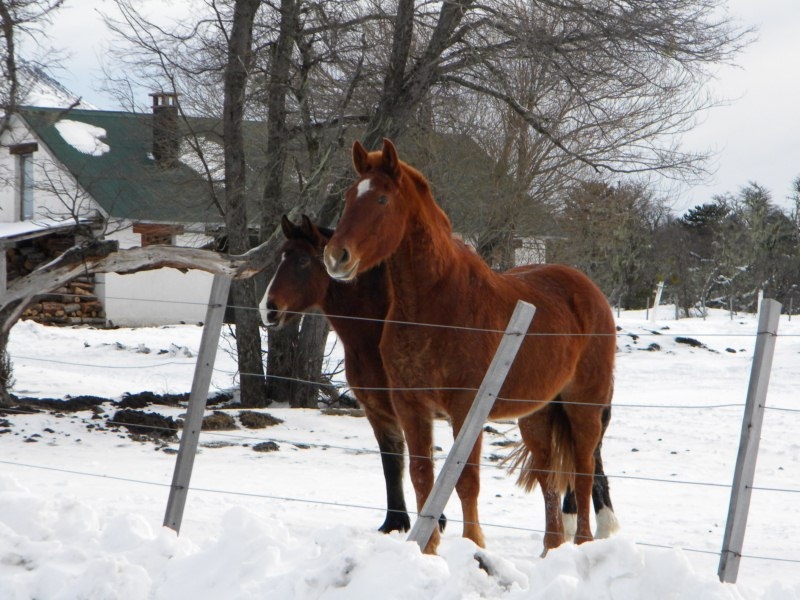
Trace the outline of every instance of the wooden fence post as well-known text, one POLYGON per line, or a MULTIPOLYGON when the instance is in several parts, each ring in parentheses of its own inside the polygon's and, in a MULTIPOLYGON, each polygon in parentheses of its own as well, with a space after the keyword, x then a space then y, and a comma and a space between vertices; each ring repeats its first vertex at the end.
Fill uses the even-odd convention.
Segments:
POLYGON ((753 483, 767 392, 781 307, 780 303, 771 299, 764 299, 761 304, 756 343, 751 372, 737 458, 726 526, 718 571, 720 582, 735 583, 737 578, 753 483))
POLYGON ((231 281, 228 277, 221 275, 214 275, 207 312, 201 339, 189 401, 187 413, 182 432, 166 511, 163 525, 172 529, 179 533, 186 500, 206 404, 231 281))
POLYGON ((463 425, 433 487, 408 536, 408 540, 417 542, 421 549, 425 548, 466 463, 467 458, 479 436, 501 387, 527 332, 536 308, 530 304, 520 300, 517 304, 493 359, 486 373, 463 425))

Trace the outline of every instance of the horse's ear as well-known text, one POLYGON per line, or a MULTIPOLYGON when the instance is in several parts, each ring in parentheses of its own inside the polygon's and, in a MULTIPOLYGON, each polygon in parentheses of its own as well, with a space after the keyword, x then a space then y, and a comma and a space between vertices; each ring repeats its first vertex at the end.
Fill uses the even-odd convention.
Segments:
POLYGON ((285 213, 281 218, 281 227, 284 235, 287 239, 291 239, 293 237, 296 227, 289 219, 285 213))
POLYGON ((353 143, 352 154, 353 165, 356 172, 360 175, 364 175, 368 167, 368 152, 360 142, 357 140, 353 143))
POLYGON ((382 170, 393 179, 398 179, 401 173, 397 151, 393 143, 388 138, 384 138, 382 156, 382 170))
POLYGON ((314 235, 315 226, 307 215, 303 214, 301 216, 302 221, 301 224, 301 228, 304 233, 310 237, 314 235))
POLYGON ((303 214, 302 217, 302 229, 307 239, 320 248, 324 247, 327 243, 329 239, 320 230, 310 219, 307 215, 303 214))

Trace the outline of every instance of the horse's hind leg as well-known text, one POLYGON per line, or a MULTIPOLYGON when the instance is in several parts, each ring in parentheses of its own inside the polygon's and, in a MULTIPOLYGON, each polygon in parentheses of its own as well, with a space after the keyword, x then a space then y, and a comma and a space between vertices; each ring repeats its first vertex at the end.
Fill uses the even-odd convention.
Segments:
POLYGON ((365 411, 366 416, 372 428, 380 450, 387 497, 387 511, 385 519, 379 530, 384 533, 395 531, 409 531, 410 522, 405 502, 403 485, 405 444, 403 434, 387 394, 383 395, 360 392, 358 397, 365 411))
POLYGON ((579 544, 593 539, 590 520, 590 508, 595 471, 595 453, 602 436, 602 409, 595 404, 577 404, 572 398, 564 397, 565 402, 564 409, 569 419, 573 442, 575 465, 575 482, 574 486, 577 506, 577 520, 575 538, 575 542, 579 544))
MULTIPOLYGON (((594 478, 592 488, 592 498, 597 525, 594 538, 607 538, 619 530, 619 524, 615 515, 610 497, 610 491, 607 477, 604 472, 601 453, 602 443, 602 438, 607 428, 610 418, 610 406, 603 411, 602 430, 601 439, 596 448, 594 454, 595 463, 594 478)), ((574 492, 568 485, 565 495, 562 508, 565 538, 569 541, 573 540, 577 529, 577 505, 574 492)))
POLYGON ((564 535, 565 541, 573 541, 577 528, 577 504, 574 491, 569 485, 565 493, 562 505, 562 518, 564 535))
POLYGON ((602 416, 602 428, 601 439, 595 450, 595 472, 592 490, 592 496, 596 518, 597 526, 595 533, 595 538, 608 538, 619 530, 619 523, 614 512, 610 496, 610 490, 607 477, 604 472, 601 453, 602 441, 610 419, 611 407, 607 406, 604 410, 602 416))
POLYGON ((536 412, 519 420, 520 433, 531 458, 521 466, 528 471, 521 473, 519 480, 520 485, 529 490, 538 482, 544 498, 545 508, 545 532, 543 540, 543 555, 553 548, 560 546, 564 542, 562 517, 560 506, 560 491, 555 474, 551 472, 554 467, 551 452, 554 429, 554 410, 551 404, 536 412))

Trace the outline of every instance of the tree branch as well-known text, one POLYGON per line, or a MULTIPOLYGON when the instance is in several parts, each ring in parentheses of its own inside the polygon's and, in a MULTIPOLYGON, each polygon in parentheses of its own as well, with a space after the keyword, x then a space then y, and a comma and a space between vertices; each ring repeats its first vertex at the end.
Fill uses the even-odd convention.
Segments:
POLYGON ((268 264, 271 254, 270 243, 266 242, 242 255, 230 256, 207 250, 156 245, 122 250, 118 250, 116 242, 108 241, 94 241, 84 245, 72 247, 56 259, 11 283, 0 300, 0 334, 8 332, 19 317, 27 304, 37 295, 55 290, 80 275, 103 273, 129 274, 161 268, 174 268, 182 271, 196 269, 238 280, 250 278, 264 269, 268 264))

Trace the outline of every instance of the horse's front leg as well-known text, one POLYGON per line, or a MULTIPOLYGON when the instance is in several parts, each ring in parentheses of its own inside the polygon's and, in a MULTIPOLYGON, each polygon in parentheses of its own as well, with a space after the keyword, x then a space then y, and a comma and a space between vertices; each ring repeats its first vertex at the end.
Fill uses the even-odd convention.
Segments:
MULTIPOLYGON (((480 489, 480 462, 482 442, 482 432, 478 437, 471 451, 461 474, 456 484, 456 491, 461 502, 463 518, 463 537, 470 539, 481 548, 485 548, 485 541, 478 515, 478 501, 480 489)), ((452 418, 454 440, 463 426, 464 415, 455 414, 452 418)))
MULTIPOLYGON (((393 392, 392 401, 399 421, 405 435, 409 456, 409 473, 415 491, 418 515, 419 515, 433 487, 434 481, 434 472, 432 455, 433 449, 433 413, 425 403, 414 396, 400 392, 393 392)), ((440 532, 438 526, 433 532, 423 551, 427 554, 435 554, 440 541, 440 532)))
POLYGON ((385 520, 379 529, 381 532, 406 531, 410 530, 410 520, 407 512, 403 490, 403 480, 405 465, 405 444, 402 430, 390 401, 389 394, 385 392, 370 392, 360 391, 357 396, 363 407, 367 418, 372 428, 380 450, 387 497, 387 511, 385 520))

